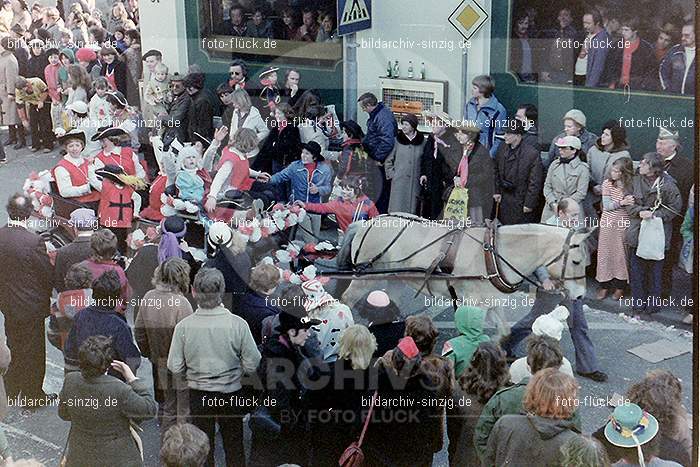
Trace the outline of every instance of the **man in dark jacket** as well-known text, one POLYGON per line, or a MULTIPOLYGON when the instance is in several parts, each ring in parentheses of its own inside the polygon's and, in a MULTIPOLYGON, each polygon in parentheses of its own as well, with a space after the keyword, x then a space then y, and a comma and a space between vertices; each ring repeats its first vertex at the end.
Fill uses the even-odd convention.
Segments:
POLYGON ((611 88, 615 87, 620 88, 627 86, 632 90, 656 90, 658 86, 658 77, 656 73, 656 60, 653 48, 648 42, 640 38, 638 34, 639 24, 639 19, 634 16, 621 20, 621 29, 622 39, 614 44, 616 46, 609 52, 609 61, 606 67, 606 80, 611 88))
POLYGON ((556 84, 571 84, 573 80, 574 64, 576 60, 576 49, 574 45, 574 41, 581 41, 580 33, 573 25, 573 20, 570 8, 561 8, 557 17, 558 27, 546 32, 545 35, 549 38, 550 44, 546 54, 543 58, 543 70, 541 74, 541 81, 550 82, 556 84))
POLYGON ((178 139, 182 144, 188 140, 188 117, 192 99, 185 89, 184 77, 176 72, 171 76, 171 90, 173 98, 171 103, 167 107, 168 115, 159 117, 161 124, 165 129, 162 139, 164 144, 164 151, 168 150, 173 140, 178 139))
POLYGON ((588 36, 584 44, 584 48, 587 54, 585 87, 599 87, 607 84, 604 80, 604 75, 607 59, 610 49, 614 46, 613 41, 610 36, 604 28, 602 16, 597 10, 592 10, 584 14, 583 19, 583 26, 586 31, 588 36))
POLYGON ((241 242, 239 234, 235 234, 228 225, 222 222, 216 222, 210 226, 207 240, 211 258, 204 264, 202 268, 214 268, 222 273, 225 283, 225 291, 223 305, 234 314, 238 314, 242 297, 249 289, 248 285, 250 277, 251 264, 250 259, 245 250, 245 241, 241 242))
POLYGON ((213 122, 214 110, 211 103, 203 91, 205 77, 203 73, 190 73, 185 79, 184 84, 185 88, 191 99, 191 103, 188 111, 187 141, 192 142, 198 141, 194 134, 197 133, 208 139, 212 139, 214 131, 213 128, 213 122))
POLYGON ((383 182, 382 190, 376 205, 380 213, 386 213, 388 209, 389 195, 391 187, 391 182, 387 180, 383 164, 385 160, 393 149, 395 142, 395 138, 398 128, 394 115, 382 102, 378 102, 377 97, 371 93, 365 93, 358 99, 361 109, 369 115, 367 126, 367 131, 363 141, 364 146, 367 151, 369 156, 379 164, 383 182))
POLYGON ((0 268, 0 310, 4 316, 4 323, 8 346, 12 352, 12 361, 4 380, 8 397, 15 397, 21 392, 27 399, 42 400, 46 397, 42 388, 46 365, 44 320, 49 313, 53 274, 53 269, 48 257, 45 244, 41 237, 27 230, 27 222, 32 212, 31 200, 18 193, 11 196, 6 209, 9 217, 8 224, 0 229, 0 254, 6 267, 0 268))
POLYGON ((680 148, 680 138, 677 131, 673 132, 665 128, 660 128, 656 146, 656 152, 662 159, 666 173, 673 178, 680 193, 682 206, 677 217, 673 217, 670 250, 664 263, 662 292, 668 295, 672 288, 673 269, 677 263, 678 258, 682 245, 682 238, 680 230, 687 208, 690 192, 694 183, 694 163, 692 159, 678 153, 680 148))
POLYGON ((496 156, 495 165, 495 178, 496 182, 494 200, 501 205, 496 208, 498 212, 498 218, 502 224, 516 224, 532 222, 537 222, 538 217, 536 211, 543 185, 543 170, 539 152, 534 148, 522 142, 525 127, 522 122, 512 119, 506 126, 504 138, 506 144, 501 145, 496 156))
POLYGON ((629 275, 634 311, 638 313, 654 313, 660 310, 661 294, 670 294, 670 289, 663 289, 663 277, 664 263, 671 263, 671 269, 675 263, 671 260, 669 252, 672 242, 681 242, 672 238, 673 219, 680 216, 683 202, 679 191, 673 178, 663 170, 663 162, 656 153, 647 153, 642 158, 638 171, 633 180, 632 185, 633 204, 626 207, 630 220, 630 224, 625 233, 625 242, 629 249, 629 275), (661 218, 663 223, 665 244, 665 258, 661 260, 644 259, 636 255, 642 219, 654 217, 661 218))
MULTIPOLYGON (((64 347, 65 371, 77 371, 79 367, 79 348, 88 337, 101 335, 112 338, 112 347, 115 353, 115 359, 126 363, 135 373, 141 362, 141 353, 134 343, 131 330, 124 316, 116 312, 116 305, 120 301, 121 285, 117 273, 113 271, 107 271, 93 281, 92 288, 92 297, 94 304, 78 312, 64 347)), ((122 377, 118 372, 110 370, 110 374, 116 377, 122 377)))
POLYGON ((695 76, 696 72, 695 53, 695 39, 694 26, 691 22, 683 26, 681 34, 681 43, 672 47, 662 61, 659 68, 659 75, 662 89, 667 92, 695 96, 695 76))
POLYGON ((305 466, 308 462, 308 438, 306 430, 307 414, 303 413, 305 402, 302 397, 305 390, 303 383, 311 380, 309 372, 304 379, 304 371, 301 367, 309 358, 302 350, 311 332, 309 328, 321 324, 320 320, 307 318, 304 308, 299 303, 286 303, 278 317, 279 325, 274 329, 280 334, 275 338, 267 339, 261 350, 262 358, 258 371, 258 375, 264 387, 275 402, 268 410, 271 420, 279 426, 280 431, 275 443, 276 449, 272 452, 258 433, 254 433, 252 455, 260 465, 277 465, 281 462, 294 463, 305 466))
POLYGON ((265 318, 278 314, 280 310, 276 305, 278 300, 271 297, 277 286, 280 278, 279 271, 275 266, 267 264, 261 264, 252 269, 250 276, 250 291, 241 299, 240 306, 236 313, 244 319, 248 324, 254 339, 257 345, 262 344, 262 323, 265 318))
POLYGON ((62 247, 57 250, 55 260, 55 272, 54 287, 59 292, 66 290, 64 282, 67 273, 71 266, 81 262, 91 257, 92 253, 90 238, 98 226, 98 220, 93 210, 85 208, 80 208, 75 210, 71 214, 70 219, 75 235, 73 242, 62 247))

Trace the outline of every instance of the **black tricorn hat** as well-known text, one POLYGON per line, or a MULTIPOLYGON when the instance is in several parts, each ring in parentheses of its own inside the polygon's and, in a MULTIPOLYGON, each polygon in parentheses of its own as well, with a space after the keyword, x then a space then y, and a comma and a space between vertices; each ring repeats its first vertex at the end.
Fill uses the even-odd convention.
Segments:
POLYGON ((126 173, 122 167, 113 164, 109 164, 100 169, 95 171, 95 175, 101 178, 105 179, 109 179, 110 181, 122 184, 125 183, 118 177, 121 175, 126 175, 126 173))
POLYGON ((308 329, 312 327, 321 324, 321 320, 310 318, 300 312, 305 310, 301 307, 298 309, 292 310, 288 308, 278 313, 279 325, 274 329, 281 334, 283 334, 290 330, 308 329))
POLYGON ((110 104, 118 106, 124 108, 128 106, 128 102, 123 93, 119 91, 113 91, 106 94, 105 98, 110 104))
POLYGON ((123 129, 108 126, 104 127, 100 127, 95 135, 91 139, 91 141, 98 141, 106 138, 123 136, 127 134, 123 129))
POLYGON ((63 145, 67 144, 71 140, 77 140, 83 143, 83 148, 86 144, 86 136, 84 132, 76 129, 72 129, 72 130, 57 138, 58 142, 63 145))

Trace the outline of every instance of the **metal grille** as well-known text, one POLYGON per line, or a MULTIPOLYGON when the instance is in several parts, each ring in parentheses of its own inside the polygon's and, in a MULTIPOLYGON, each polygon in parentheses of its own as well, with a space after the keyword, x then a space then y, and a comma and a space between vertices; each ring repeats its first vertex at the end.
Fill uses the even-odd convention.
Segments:
POLYGON ((386 106, 393 111, 398 122, 403 114, 412 113, 418 116, 421 125, 425 125, 425 118, 421 116, 421 112, 425 110, 432 111, 435 100, 435 95, 431 92, 412 90, 404 90, 389 88, 384 88, 382 99, 386 106))
POLYGON ((379 82, 382 93, 382 100, 387 108, 393 112, 398 124, 404 115, 412 114, 418 117, 420 131, 426 131, 427 123, 421 112, 446 111, 447 82, 441 81, 429 81, 381 77, 379 82))

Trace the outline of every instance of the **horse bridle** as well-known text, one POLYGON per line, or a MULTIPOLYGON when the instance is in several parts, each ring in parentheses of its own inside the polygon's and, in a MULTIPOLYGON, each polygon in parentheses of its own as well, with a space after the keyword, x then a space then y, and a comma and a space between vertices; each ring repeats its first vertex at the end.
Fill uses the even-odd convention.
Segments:
POLYGON ((568 263, 568 257, 571 249, 580 247, 580 245, 571 245, 570 243, 571 239, 576 232, 578 231, 574 229, 570 229, 568 233, 561 251, 559 255, 545 265, 547 267, 555 263, 563 257, 564 261, 563 262, 559 281, 560 279, 561 281, 572 280, 577 280, 582 279, 586 277, 585 275, 566 277, 566 270, 568 263))

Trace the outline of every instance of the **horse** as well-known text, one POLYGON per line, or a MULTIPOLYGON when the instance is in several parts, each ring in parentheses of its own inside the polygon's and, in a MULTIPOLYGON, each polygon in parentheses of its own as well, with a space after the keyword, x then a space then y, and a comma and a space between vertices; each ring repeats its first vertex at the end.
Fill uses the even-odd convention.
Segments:
POLYGON ((506 225, 495 228, 457 225, 450 221, 431 221, 405 213, 393 213, 365 221, 351 240, 351 259, 357 273, 342 297, 344 303, 353 303, 366 286, 362 284, 362 274, 377 274, 400 280, 416 291, 416 297, 421 290, 454 305, 471 304, 487 309, 500 334, 506 334, 507 328, 496 304, 513 303, 508 294, 515 292, 523 281, 540 285, 530 278, 538 267, 545 266, 552 280, 565 295, 576 298, 585 294, 585 268, 590 263, 586 240, 590 232, 573 230, 562 226, 539 224, 506 225))

